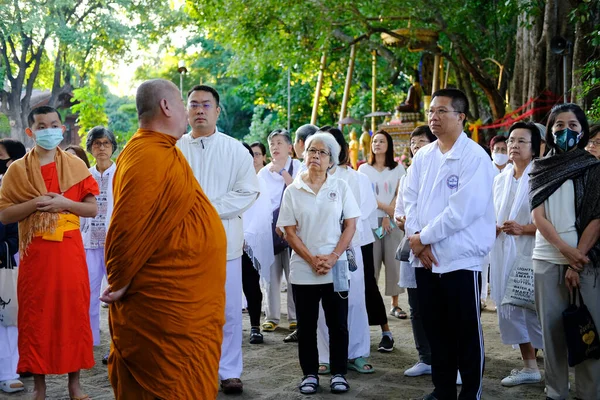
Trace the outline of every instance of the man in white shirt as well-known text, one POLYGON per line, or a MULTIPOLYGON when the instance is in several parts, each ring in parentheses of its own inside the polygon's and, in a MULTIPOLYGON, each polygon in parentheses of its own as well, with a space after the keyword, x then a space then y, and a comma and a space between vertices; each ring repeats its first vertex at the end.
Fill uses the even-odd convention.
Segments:
POLYGON ((481 266, 495 239, 495 217, 493 205, 492 187, 495 174, 486 152, 463 132, 468 104, 466 96, 458 89, 442 89, 433 94, 429 112, 429 127, 438 140, 423 148, 417 153, 407 176, 403 195, 406 213, 405 227, 412 250, 411 261, 415 261, 419 308, 422 314, 425 331, 431 345, 433 392, 420 399, 427 400, 457 399, 456 370, 460 370, 463 384, 460 399, 481 399, 484 364, 483 336, 480 315, 481 266))
POLYGON ((257 199, 259 192, 259 185, 253 165, 253 161, 246 149, 238 140, 217 131, 216 123, 220 112, 218 92, 214 88, 203 85, 193 87, 188 93, 188 121, 192 129, 190 133, 184 135, 177 144, 189 163, 201 187, 219 214, 227 234, 227 260, 225 324, 223 328, 223 340, 219 371, 219 377, 224 394, 242 393, 243 385, 240 379, 243 367, 242 358, 242 285, 241 262, 244 238, 242 215, 257 199))

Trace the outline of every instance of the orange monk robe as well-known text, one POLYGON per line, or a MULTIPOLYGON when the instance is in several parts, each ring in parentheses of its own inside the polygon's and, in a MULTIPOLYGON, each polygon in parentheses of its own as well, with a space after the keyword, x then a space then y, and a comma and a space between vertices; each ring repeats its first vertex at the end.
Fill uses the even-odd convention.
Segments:
MULTIPOLYGON (((70 223, 59 223, 59 214, 37 211, 19 222, 20 248, 20 259, 17 293, 18 300, 19 358, 17 373, 64 374, 94 367, 92 335, 89 319, 90 288, 84 249, 79 228, 79 218, 75 215, 62 213, 61 217, 72 219, 70 223)), ((0 193, 0 210, 19 204, 50 192, 59 193, 71 200, 79 202, 89 195, 99 194, 98 185, 83 162, 78 158, 57 148, 54 163, 41 166, 35 148, 23 157, 12 164, 4 177, 0 193)))
POLYGON ((106 241, 106 261, 109 284, 115 291, 131 283, 124 297, 110 306, 109 323, 113 343, 109 359, 109 375, 117 400, 172 399, 215 399, 218 391, 218 373, 224 318, 225 295, 226 237, 220 218, 197 182, 185 158, 176 146, 176 139, 161 133, 139 129, 118 158, 113 188, 114 209, 106 241))

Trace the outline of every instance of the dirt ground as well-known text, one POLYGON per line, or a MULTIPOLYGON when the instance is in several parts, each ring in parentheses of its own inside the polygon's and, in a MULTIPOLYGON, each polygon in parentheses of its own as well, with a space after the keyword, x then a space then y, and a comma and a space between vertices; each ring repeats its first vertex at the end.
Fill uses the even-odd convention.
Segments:
MULTIPOLYGON (((370 375, 363 375, 350 371, 347 377, 352 390, 342 397, 350 399, 408 399, 428 394, 432 388, 430 376, 406 378, 402 372, 413 365, 417 359, 409 320, 399 320, 390 316, 390 324, 396 343, 395 351, 387 354, 377 353, 377 346, 380 339, 380 328, 371 327, 371 362, 377 371, 370 375)), ((309 398, 300 394, 297 389, 301 374, 297 356, 297 344, 284 344, 283 339, 290 331, 280 328, 274 332, 265 334, 265 343, 261 345, 250 345, 247 340, 250 328, 248 315, 244 313, 244 340, 243 344, 244 368, 242 379, 244 383, 244 394, 237 396, 229 396, 219 393, 218 399, 234 398, 241 399, 265 399, 280 400, 309 398)), ((521 367, 520 352, 500 342, 496 312, 488 308, 482 315, 485 339, 486 359, 483 393, 483 399, 495 400, 506 399, 544 399, 543 383, 507 388, 501 386, 500 380, 510 373, 511 369, 521 367)), ((107 323, 107 310, 102 308, 102 344, 95 349, 96 366, 92 370, 82 371, 82 383, 84 391, 94 400, 108 400, 114 398, 107 376, 107 368, 99 362, 109 346, 109 337, 107 323)), ((47 377, 48 387, 48 398, 54 400, 68 400, 66 376, 47 377)), ((11 395, 0 393, 0 399, 28 399, 33 388, 32 378, 24 379, 27 391, 11 395)), ((330 394, 328 387, 329 377, 321 377, 321 390, 311 399, 332 399, 341 397, 330 394)), ((400 296, 400 305, 403 309, 408 310, 406 294, 400 296)), ((543 369, 543 359, 539 358, 538 363, 543 369)), ((287 323, 283 320, 281 326, 287 327, 287 323)))

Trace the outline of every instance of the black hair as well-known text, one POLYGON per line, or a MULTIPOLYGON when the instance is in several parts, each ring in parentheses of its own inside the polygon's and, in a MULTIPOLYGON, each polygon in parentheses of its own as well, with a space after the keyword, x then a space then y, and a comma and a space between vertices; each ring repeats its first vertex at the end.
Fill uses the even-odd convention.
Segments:
POLYGON ((589 127, 589 139, 592 139, 600 133, 600 124, 595 124, 589 127))
MULTIPOLYGON (((455 111, 462 113, 466 115, 469 110, 469 104, 468 99, 465 94, 461 90, 453 88, 448 88, 444 89, 441 89, 433 93, 431 98, 432 100, 436 97, 447 97, 452 99, 452 106, 455 111)), ((466 123, 466 116, 463 122, 463 127, 466 123)))
MULTIPOLYGON (((387 148, 385 156, 385 161, 384 166, 392 169, 396 168, 398 164, 394 158, 394 147, 393 140, 390 134, 384 130, 378 130, 372 135, 372 141, 376 135, 380 134, 386 137, 387 144, 387 148)), ((369 165, 375 165, 375 155, 373 152, 373 148, 371 144, 369 161, 369 165)))
POLYGON ((305 124, 298 128, 295 133, 296 140, 301 140, 306 143, 307 138, 316 133, 319 129, 318 127, 312 124, 305 124))
POLYGON ((271 132, 268 136, 267 140, 270 142, 275 136, 281 136, 285 138, 286 142, 290 145, 292 145, 292 142, 290 134, 286 129, 280 128, 281 129, 276 129, 271 132))
POLYGON ((65 149, 65 153, 68 150, 73 150, 76 154, 78 158, 79 158, 85 163, 88 168, 90 168, 90 164, 85 151, 83 148, 77 145, 70 145, 65 149))
MULTIPOLYGON (((409 139, 411 139, 415 137, 420 137, 424 136, 431 142, 437 141, 437 137, 431 132, 431 130, 428 125, 422 125, 417 127, 411 132, 409 139)), ((411 147, 409 146, 410 157, 414 157, 414 155, 411 147)))
POLYGON ((349 161, 348 143, 347 143, 343 134, 339 129, 330 126, 326 126, 319 129, 319 132, 323 132, 331 134, 333 136, 340 147, 340 151, 336 165, 347 165, 349 161))
POLYGON ((493 148, 496 144, 501 143, 506 143, 507 139, 509 139, 505 136, 501 135, 495 135, 490 141, 489 146, 490 150, 493 150, 493 148))
POLYGON ((47 114, 56 113, 58 116, 60 122, 62 123, 62 118, 60 114, 55 108, 48 106, 42 106, 32 109, 29 114, 27 119, 28 121, 28 126, 30 129, 35 122, 35 115, 43 115, 47 114))
POLYGON ((25 156, 26 153, 26 149, 22 142, 14 139, 9 138, 0 139, 0 145, 4 146, 11 160, 17 160, 25 156))
POLYGON ((220 98, 219 94, 216 89, 210 86, 204 85, 196 85, 189 90, 187 94, 187 99, 189 99, 190 95, 195 91, 201 91, 208 92, 212 94, 216 102, 217 107, 219 107, 220 103, 220 98))
POLYGON ((538 127, 532 122, 517 122, 512 125, 509 129, 508 134, 510 137, 511 132, 517 129, 525 129, 530 131, 531 137, 531 143, 533 158, 540 157, 541 143, 541 136, 538 127))
POLYGON ((100 139, 105 137, 111 141, 112 147, 112 155, 117 149, 117 142, 115 137, 112 131, 102 126, 96 126, 89 131, 87 135, 86 144, 86 148, 89 153, 92 153, 92 148, 94 140, 100 139))
POLYGON ((246 144, 248 143, 242 142, 242 144, 249 152, 252 158, 253 156, 254 158, 254 154, 251 148, 251 145, 246 144))
POLYGON ((589 125, 584 112, 579 106, 573 103, 563 103, 554 106, 551 111, 547 121, 546 138, 546 146, 557 152, 562 152, 562 150, 557 147, 553 136, 552 128, 556 121, 557 116, 562 113, 571 112, 575 115, 582 128, 582 136, 577 145, 578 148, 583 149, 585 148, 589 140, 589 125))
POLYGON ((432 132, 428 125, 422 125, 417 127, 412 131, 410 135, 410 139, 414 138, 412 137, 426 136, 427 138, 430 142, 434 142, 437 138, 432 132))
POLYGON ((259 147, 263 156, 266 156, 267 152, 266 148, 264 144, 258 141, 256 141, 250 144, 251 149, 253 147, 259 147))

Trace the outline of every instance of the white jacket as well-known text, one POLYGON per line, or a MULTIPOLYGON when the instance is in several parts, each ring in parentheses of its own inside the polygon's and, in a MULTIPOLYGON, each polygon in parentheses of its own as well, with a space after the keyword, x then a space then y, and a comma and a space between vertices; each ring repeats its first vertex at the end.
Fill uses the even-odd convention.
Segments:
POLYGON ((439 264, 433 267, 433 273, 445 273, 463 269, 476 271, 480 271, 484 257, 488 254, 495 240, 495 217, 492 190, 495 173, 486 152, 463 132, 459 137, 451 150, 446 153, 439 169, 433 161, 440 155, 438 140, 421 149, 416 155, 407 176, 403 196, 407 219, 405 224, 406 234, 411 235, 419 231, 422 244, 431 244, 432 251, 439 264))
POLYGON ((260 191, 252 159, 247 149, 238 140, 217 131, 212 136, 193 139, 190 132, 182 136, 177 145, 184 155, 201 187, 217 211, 223 223, 227 238, 227 260, 235 259, 242 256, 244 237, 242 215, 256 200, 260 191))

